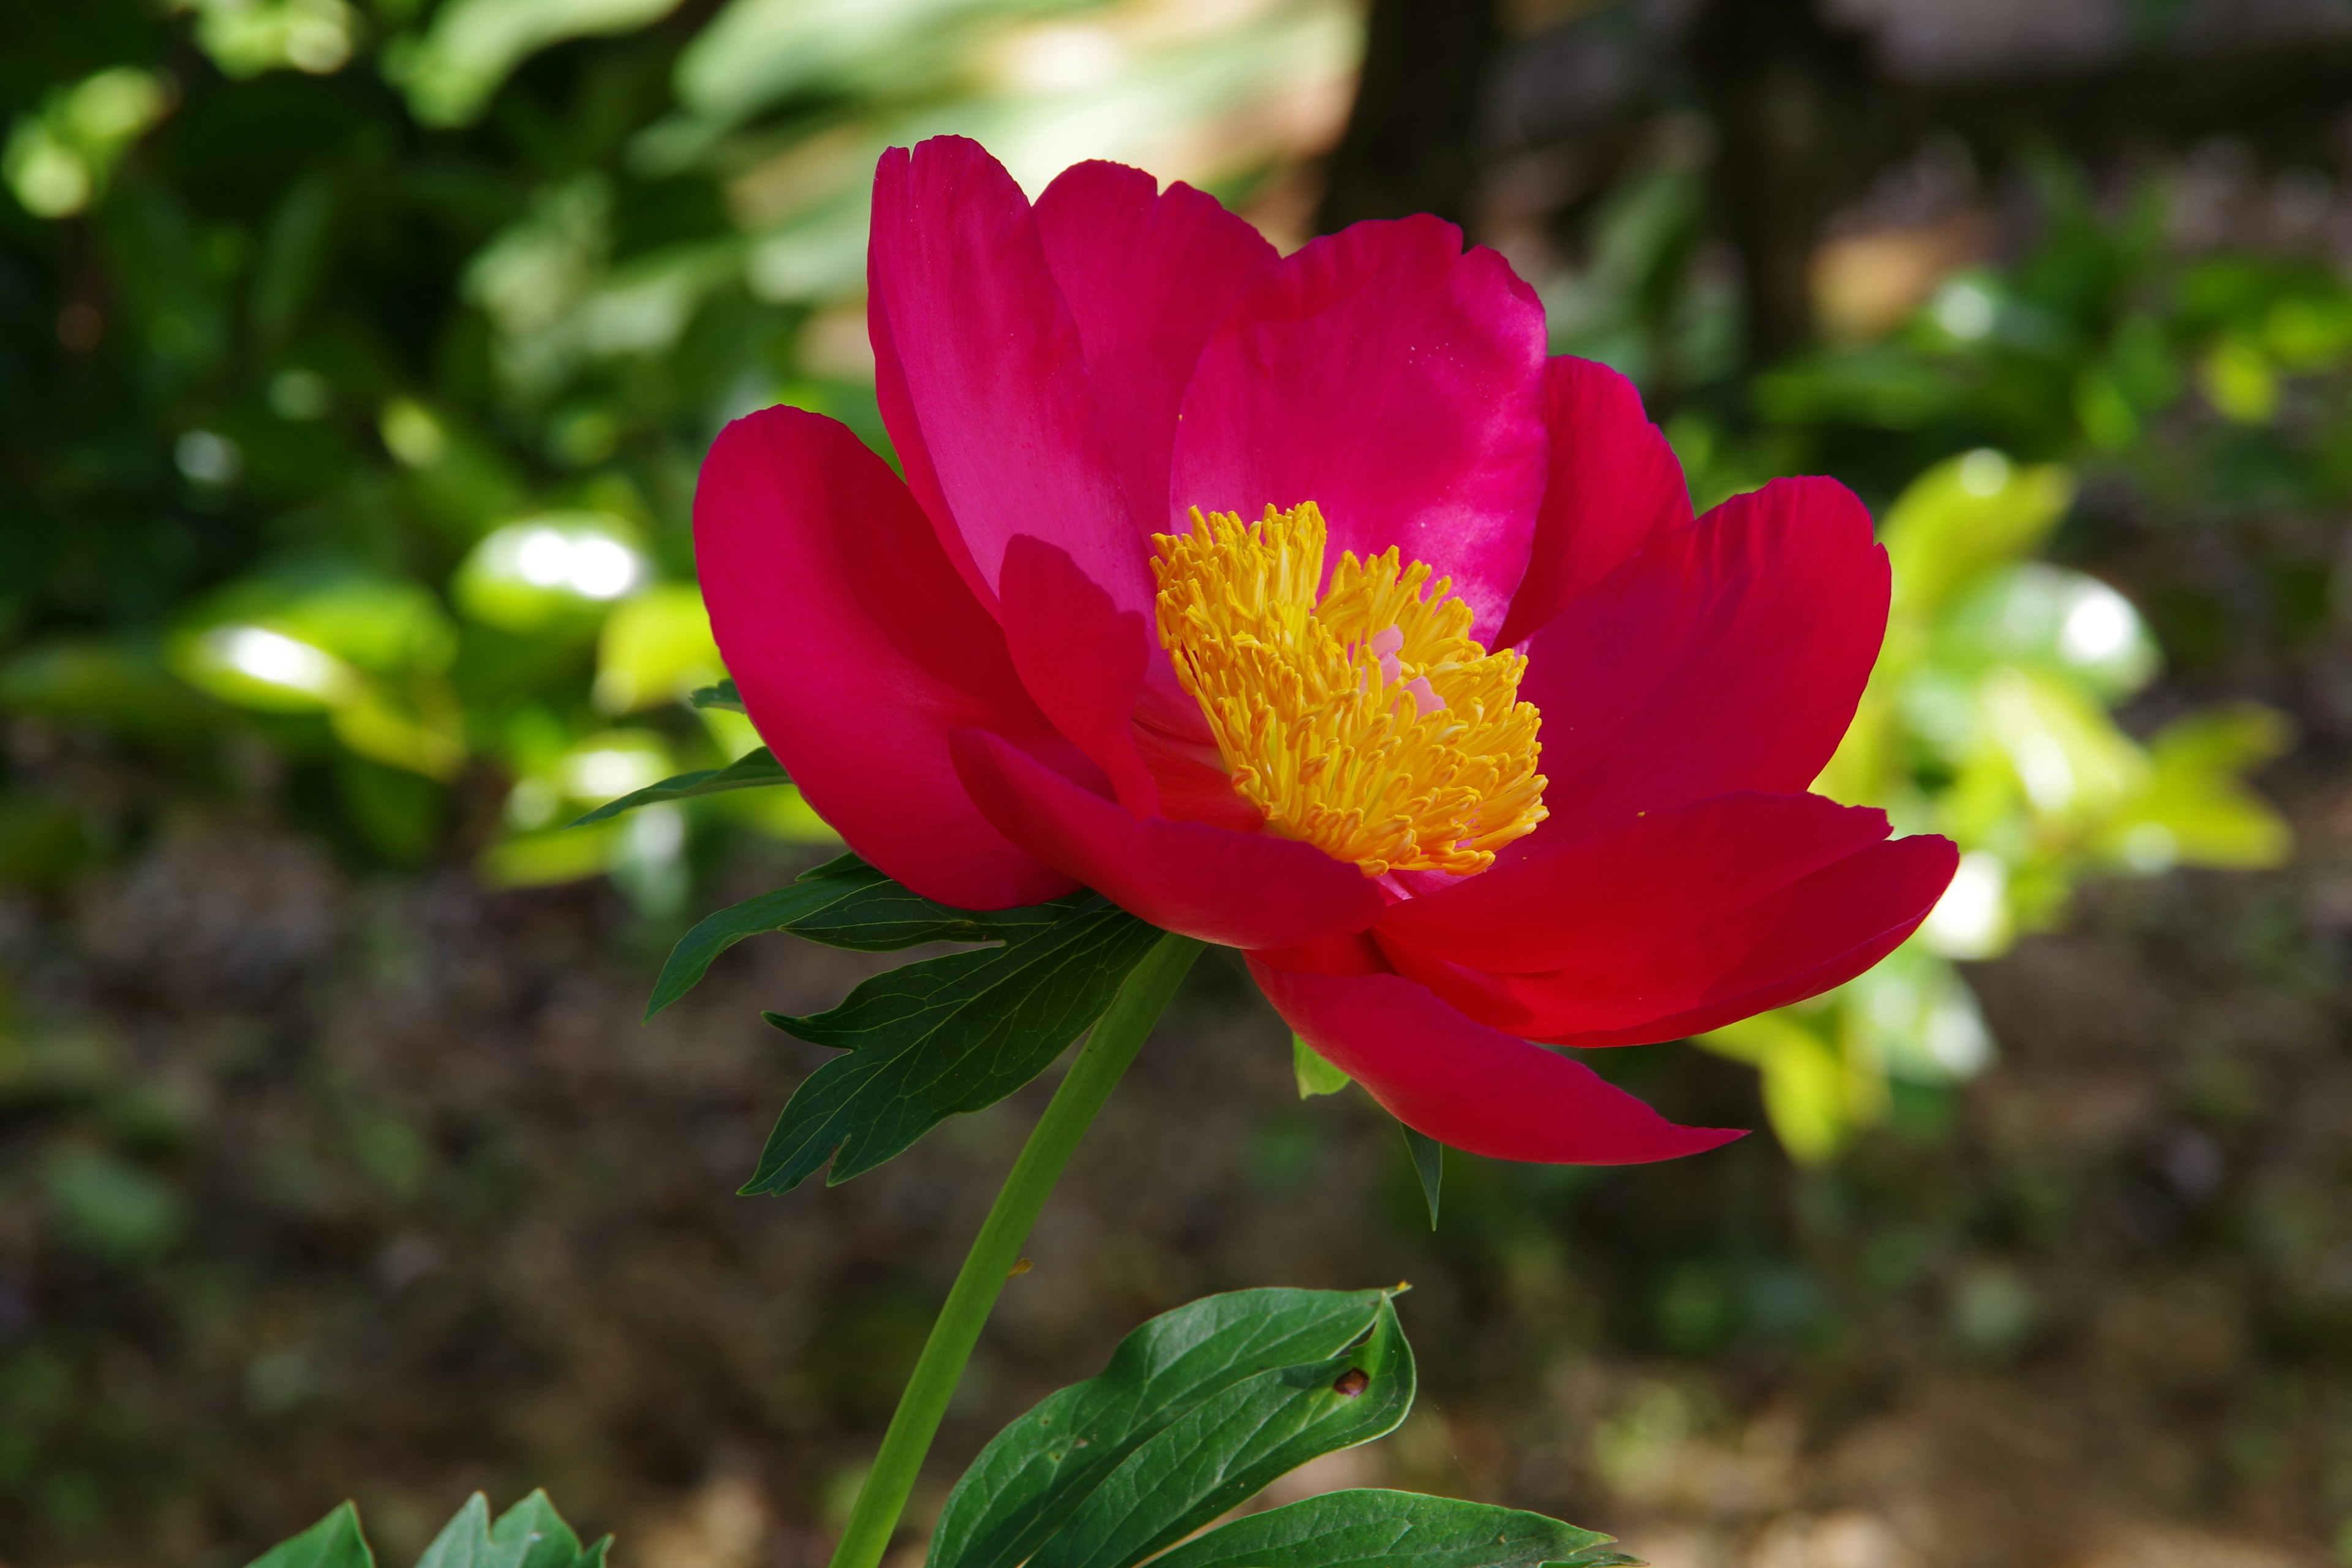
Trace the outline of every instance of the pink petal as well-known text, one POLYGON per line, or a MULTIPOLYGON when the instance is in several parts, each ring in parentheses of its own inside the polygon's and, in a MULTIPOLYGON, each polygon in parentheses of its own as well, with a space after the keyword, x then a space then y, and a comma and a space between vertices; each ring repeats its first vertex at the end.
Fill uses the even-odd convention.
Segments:
POLYGON ((995 735, 971 730, 950 742, 959 773, 979 806, 1006 837, 1152 924, 1211 942, 1247 948, 1284 947, 1370 926, 1382 903, 1375 884, 1358 869, 1305 844, 1264 834, 1243 834, 1197 822, 1137 817, 1117 804, 1070 782, 995 735))
POLYGON ((1551 358, 1546 368, 1550 447, 1550 474, 1537 522, 1528 566, 1497 640, 1503 647, 1517 644, 1551 620, 1569 603, 1643 550, 1655 536, 1689 525, 1693 516, 1687 486, 1678 460, 1661 432, 1646 417, 1638 391, 1630 380, 1597 362, 1565 356, 1551 358))
POLYGON ((1247 222, 1225 210, 1213 197, 1179 182, 1161 193, 1150 174, 1115 163, 1087 161, 1066 169, 1040 196, 1034 211, 1047 263, 1076 322, 1111 458, 1136 521, 1146 532, 1170 531, 1183 515, 1171 507, 1169 479, 1180 405, 1208 337, 1254 279, 1276 261, 1276 252, 1247 222))
POLYGON ((1574 963, 1604 974, 1628 963, 1637 968, 1657 950, 1719 924, 1727 913, 1756 903, 1887 837, 1890 825, 1881 810, 1843 806, 1820 795, 1740 793, 1649 814, 1615 829, 1577 841, 1545 832, 1528 855, 1429 894, 1392 903, 1378 923, 1380 932, 1434 957, 1487 971, 1538 973, 1574 963))
POLYGON ((1022 689, 997 626, 958 577, 905 486, 844 426, 798 409, 775 407, 734 422, 720 434, 703 467, 694 509, 700 581, 718 642, 756 727, 812 804, 870 862, 921 894, 957 907, 989 909, 1027 904, 1071 890, 1071 879, 1014 846, 982 818, 951 768, 946 737, 954 728, 983 728, 1045 751, 1066 750, 1022 689))
POLYGON ((1578 952, 1549 973, 1499 973, 1444 959, 1383 934, 1381 945, 1398 971, 1420 981, 1474 1018, 1515 1035, 1578 1047, 1636 1044, 1676 1038, 1818 994, 1861 973, 1909 935, 1933 907, 1957 867, 1957 851, 1948 840, 1923 835, 1869 846, 1702 926, 1654 932, 1653 942, 1620 941, 1605 952, 1578 952))
POLYGON ((1030 694, 1055 726, 1108 773, 1122 803, 1138 815, 1160 814, 1159 789, 1136 744, 1133 712, 1156 640, 1140 612, 1115 610, 1107 593, 1080 572, 1066 551, 1030 536, 1016 534, 1006 548, 1001 582, 1000 618, 1014 665, 1030 694))
POLYGON ((1426 560, 1477 613, 1473 634, 1490 640, 1526 568, 1548 461, 1542 384, 1545 341, 1541 305, 1497 254, 1481 247, 1464 255, 1458 229, 1426 215, 1394 222, 1366 222, 1310 244, 1262 276, 1209 341, 1186 395, 1175 448, 1173 505, 1236 512, 1254 521, 1269 503, 1283 509, 1315 500, 1328 524, 1331 563, 1346 549, 1366 557, 1397 544, 1407 561, 1426 560))
POLYGON ((1123 609, 1149 609, 1154 596, 1144 537, 1129 514, 1100 430, 1077 327, 1055 282, 1028 204, 1008 174, 975 142, 945 136, 886 153, 877 168, 869 259, 869 307, 883 414, 916 489, 942 531, 957 533, 983 601, 992 600, 1008 541, 1024 532, 1058 546, 1123 609))
POLYGON ((1819 774, 1848 727, 1884 637, 1890 584, 1886 552, 1873 541, 1868 513, 1846 488, 1825 479, 1777 479, 1759 491, 1727 501, 1691 527, 1657 537, 1641 555, 1571 604, 1526 644, 1529 665, 1518 695, 1539 709, 1549 823, 1524 843, 1531 855, 1547 835, 1583 837, 1650 812, 1733 791, 1799 794, 1819 774))
POLYGON ((1448 1145, 1492 1158, 1590 1165, 1644 1163, 1704 1152, 1744 1135, 1737 1131, 1679 1127, 1580 1063, 1472 1021, 1422 985, 1397 974, 1336 976, 1281 969, 1253 953, 1250 968, 1278 1013, 1322 1056, 1362 1084, 1377 1101, 1404 1122, 1448 1145))

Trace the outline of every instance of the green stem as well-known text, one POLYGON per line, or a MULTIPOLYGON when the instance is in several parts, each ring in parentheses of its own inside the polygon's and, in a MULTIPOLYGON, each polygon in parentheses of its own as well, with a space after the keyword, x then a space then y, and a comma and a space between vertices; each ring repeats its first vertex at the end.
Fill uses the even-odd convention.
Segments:
POLYGON ((1018 1156, 965 1259, 911 1375, 831 1561, 831 1568, 878 1568, 936 1431, 986 1321, 1048 1195, 1087 1129, 1137 1054, 1152 1026, 1204 945, 1196 940, 1171 933, 1163 936, 1130 973, 1093 1029, 1018 1156))

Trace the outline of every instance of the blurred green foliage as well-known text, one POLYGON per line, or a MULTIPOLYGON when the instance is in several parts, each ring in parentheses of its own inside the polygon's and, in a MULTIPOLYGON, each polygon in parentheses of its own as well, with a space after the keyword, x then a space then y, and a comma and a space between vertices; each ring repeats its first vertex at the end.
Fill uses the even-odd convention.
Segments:
MULTIPOLYGON (((11 711, 156 753, 194 791, 235 792, 242 747, 318 780, 316 823, 361 859, 415 865, 459 847, 494 885, 530 885, 608 872, 649 912, 677 909, 690 863, 739 831, 822 842, 831 836, 789 789, 659 810, 567 834, 577 811, 685 768, 721 765, 757 744, 741 715, 677 702, 723 675, 693 583, 688 510, 699 452, 727 418, 781 399, 825 410, 880 439, 867 370, 860 363, 865 184, 880 147, 945 129, 982 134, 1033 184, 1081 155, 1161 156, 1240 196, 1281 172, 1285 106, 1340 82, 1351 26, 1333 0, 1283 0, 1193 19, 1136 3, 745 0, 677 16, 676 0, 182 0, 62 9, 17 18, 0 89, 11 209, 0 219, 0 499, 12 519, 0 597, 0 699, 11 711)), ((139 825, 92 821, 93 804, 0 794, 0 864, 62 877, 84 847, 135 840, 139 825)))
POLYGON ((1934 1086, 1975 1074, 1992 1047, 1970 992, 1947 962, 1997 957, 2021 934, 2057 924, 2076 880, 2089 874, 2152 874, 2179 864, 2249 868, 2279 865, 2291 847, 2284 821, 2242 781, 2242 773, 2286 750, 2288 721, 2270 710, 2250 706, 2197 711, 2170 721, 2142 745, 2117 726, 2109 710, 2143 688, 2157 671, 2158 651, 2130 602, 2098 579, 2034 560, 2074 498, 2072 478, 2055 464, 2022 468, 1987 447, 1934 467, 1898 497, 1881 525, 1896 584, 1886 642, 1853 726, 1815 787, 1836 799, 1885 807, 1900 831, 1944 833, 1963 850, 1955 882, 1917 934, 1876 968, 1827 995, 1712 1031, 1701 1043, 1759 1068, 1772 1124, 1792 1156, 1812 1163, 1830 1157, 1888 1110, 1889 1077, 1934 1086))

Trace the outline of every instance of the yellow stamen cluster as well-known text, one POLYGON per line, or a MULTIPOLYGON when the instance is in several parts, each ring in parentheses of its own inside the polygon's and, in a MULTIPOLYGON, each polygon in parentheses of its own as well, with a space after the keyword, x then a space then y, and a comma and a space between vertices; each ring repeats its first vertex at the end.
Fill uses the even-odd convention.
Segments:
POLYGON ((1318 602, 1326 546, 1325 521, 1311 501, 1244 526, 1237 515, 1192 512, 1188 534, 1155 536, 1158 631, 1183 686, 1200 702, 1237 791, 1264 812, 1270 827, 1380 876, 1392 870, 1484 871, 1499 847, 1533 830, 1544 818, 1536 707, 1516 700, 1525 658, 1509 651, 1490 654, 1468 635, 1474 614, 1424 563, 1402 566, 1395 547, 1366 563, 1345 552, 1318 602))

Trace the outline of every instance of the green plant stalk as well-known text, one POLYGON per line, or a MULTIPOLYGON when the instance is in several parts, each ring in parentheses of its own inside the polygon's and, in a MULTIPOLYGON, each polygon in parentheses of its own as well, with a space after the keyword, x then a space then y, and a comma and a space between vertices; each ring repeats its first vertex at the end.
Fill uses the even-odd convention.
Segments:
POLYGON ((1205 943, 1169 932, 1136 965, 1096 1024, 1009 1173, 950 1291, 895 1413, 831 1561, 831 1568, 878 1568, 954 1389, 1039 1213, 1078 1142, 1135 1057, 1157 1019, 1205 943))

